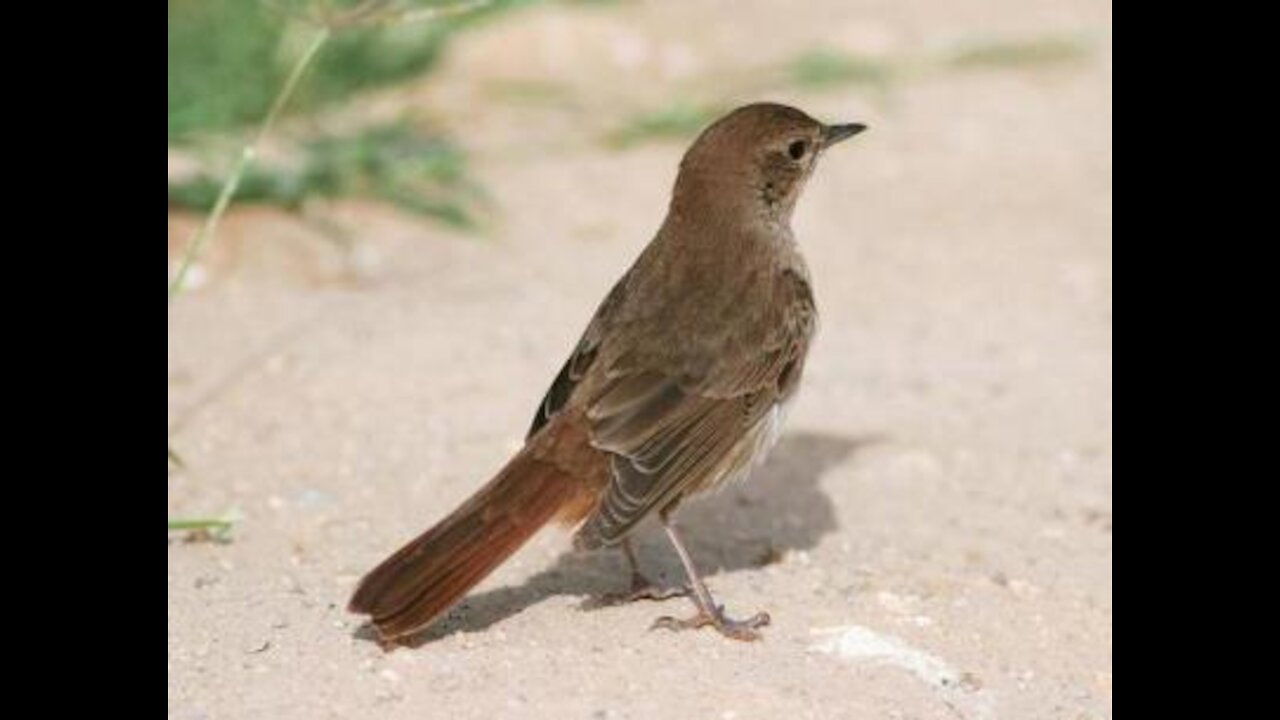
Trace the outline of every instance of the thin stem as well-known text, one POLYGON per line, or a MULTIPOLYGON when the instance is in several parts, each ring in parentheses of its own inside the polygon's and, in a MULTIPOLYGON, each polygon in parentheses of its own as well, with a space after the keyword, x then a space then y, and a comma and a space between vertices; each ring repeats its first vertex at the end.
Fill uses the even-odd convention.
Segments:
POLYGON ((168 519, 168 530, 172 531, 195 530, 205 530, 224 531, 228 529, 232 526, 232 522, 226 519, 168 519))
POLYGON ((269 132, 295 90, 304 72, 329 37, 331 30, 327 27, 320 27, 310 44, 293 68, 252 142, 244 147, 232 171, 224 183, 213 207, 202 225, 188 242, 181 262, 168 290, 168 299, 170 303, 182 290, 190 269, 209 240, 214 234, 220 220, 236 191, 246 170, 256 158, 259 145, 269 132))

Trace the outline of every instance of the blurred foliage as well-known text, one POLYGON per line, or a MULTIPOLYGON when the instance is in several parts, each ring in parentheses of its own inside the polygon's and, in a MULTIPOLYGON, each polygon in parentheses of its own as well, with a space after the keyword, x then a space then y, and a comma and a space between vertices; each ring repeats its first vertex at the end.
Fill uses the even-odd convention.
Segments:
MULTIPOLYGON (((321 4, 315 0, 297 0, 265 3, 260 0, 168 0, 168 139, 172 144, 200 131, 218 131, 260 121, 302 50, 299 42, 308 24, 299 18, 321 4)), ((483 17, 530 2, 526 0, 493 0, 478 11, 434 21, 346 28, 334 35, 316 61, 292 105, 293 109, 312 109, 343 98, 358 90, 401 80, 427 70, 438 57, 449 35, 483 17)), ((448 2, 418 2, 415 7, 447 6, 448 2)))
POLYGON ((650 140, 661 139, 685 138, 695 134, 717 117, 725 108, 718 106, 701 105, 680 101, 656 110, 638 114, 628 119, 616 130, 605 137, 606 144, 616 148, 625 148, 650 140))
POLYGON ((499 102, 516 105, 539 106, 574 107, 575 101, 570 90, 563 85, 550 81, 510 79, 494 79, 485 83, 483 89, 487 97, 499 102))
POLYGON ((1024 41, 977 41, 969 43, 955 51, 950 58, 950 64, 959 68, 1001 67, 1021 67, 1062 63, 1080 59, 1088 55, 1089 45, 1082 38, 1054 36, 1024 41))
POLYGON ((791 62, 788 68, 789 78, 799 85, 810 87, 822 87, 834 85, 861 83, 875 85, 883 85, 891 79, 892 69, 888 62, 872 58, 839 53, 831 50, 820 49, 803 55, 791 62))
MULTIPOLYGON (((1090 54, 1091 44, 1086 36, 1056 36, 1038 38, 973 40, 947 49, 916 54, 904 53, 872 57, 825 48, 811 50, 782 63, 747 74, 739 81, 723 80, 716 85, 715 96, 767 96, 775 90, 789 91, 800 88, 818 92, 849 85, 862 86, 884 97, 901 83, 939 72, 952 72, 976 68, 989 68, 1014 70, 1042 67, 1084 59, 1090 54)), ((623 120, 617 128, 604 136, 605 144, 618 150, 653 141, 689 140, 727 108, 729 104, 683 100, 656 109, 639 112, 623 120)))
POLYGON ((256 0, 168 0, 168 133, 170 141, 192 130, 221 127, 259 119, 264 115, 281 83, 284 73, 276 56, 283 24, 278 18, 270 17, 256 0))
MULTIPOLYGON (((296 208, 309 199, 348 196, 371 197, 388 201, 408 210, 435 217, 455 226, 469 227, 475 224, 471 209, 481 197, 479 191, 467 180, 464 155, 458 147, 442 137, 418 131, 406 121, 368 127, 352 135, 334 135, 311 138, 302 144, 296 157, 289 164, 272 164, 262 161, 247 170, 236 194, 237 202, 271 203, 296 208)), ((169 184, 169 206, 201 211, 211 208, 222 186, 222 177, 203 173, 189 179, 169 184)))

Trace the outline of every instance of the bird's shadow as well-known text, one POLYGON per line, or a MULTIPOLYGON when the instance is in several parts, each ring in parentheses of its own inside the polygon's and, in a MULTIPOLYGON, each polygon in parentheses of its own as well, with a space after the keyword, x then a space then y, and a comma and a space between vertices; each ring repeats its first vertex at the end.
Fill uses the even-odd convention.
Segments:
MULTIPOLYGON (((764 566, 778 561, 787 551, 813 548, 824 535, 838 528, 833 505, 818 485, 820 476, 875 439, 843 437, 824 433, 803 432, 785 435, 762 467, 748 480, 711 497, 686 503, 676 517, 695 564, 704 576, 764 566)), ((561 556, 553 566, 536 574, 518 586, 500 588, 469 596, 433 625, 397 643, 413 648, 462 631, 480 631, 554 595, 586 596, 581 608, 589 610, 608 605, 599 598, 626 591, 631 577, 622 554, 615 551, 569 552, 561 556)), ((651 525, 632 538, 643 573, 661 585, 681 585, 686 581, 677 556, 661 533, 654 533, 651 525)), ((367 624, 356 635, 373 641, 375 634, 367 624)))

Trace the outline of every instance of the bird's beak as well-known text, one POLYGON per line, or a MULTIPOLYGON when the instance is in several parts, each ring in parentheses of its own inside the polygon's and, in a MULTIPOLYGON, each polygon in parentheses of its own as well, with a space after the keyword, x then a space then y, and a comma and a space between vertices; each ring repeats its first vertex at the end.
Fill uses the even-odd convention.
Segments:
POLYGON ((865 130, 867 126, 859 123, 852 123, 848 124, 843 124, 827 126, 824 133, 823 142, 823 147, 827 148, 841 141, 851 137, 865 130))

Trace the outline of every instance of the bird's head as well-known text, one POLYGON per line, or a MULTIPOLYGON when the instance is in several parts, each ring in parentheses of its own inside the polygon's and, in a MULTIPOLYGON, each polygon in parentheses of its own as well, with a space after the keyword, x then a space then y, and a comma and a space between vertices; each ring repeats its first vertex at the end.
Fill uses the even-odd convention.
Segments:
POLYGON ((833 145, 866 129, 865 125, 855 123, 827 125, 790 106, 770 103, 758 103, 741 107, 720 118, 704 130, 683 157, 674 191, 673 210, 692 213, 718 211, 760 213, 769 221, 788 222, 797 199, 820 156, 833 145))

